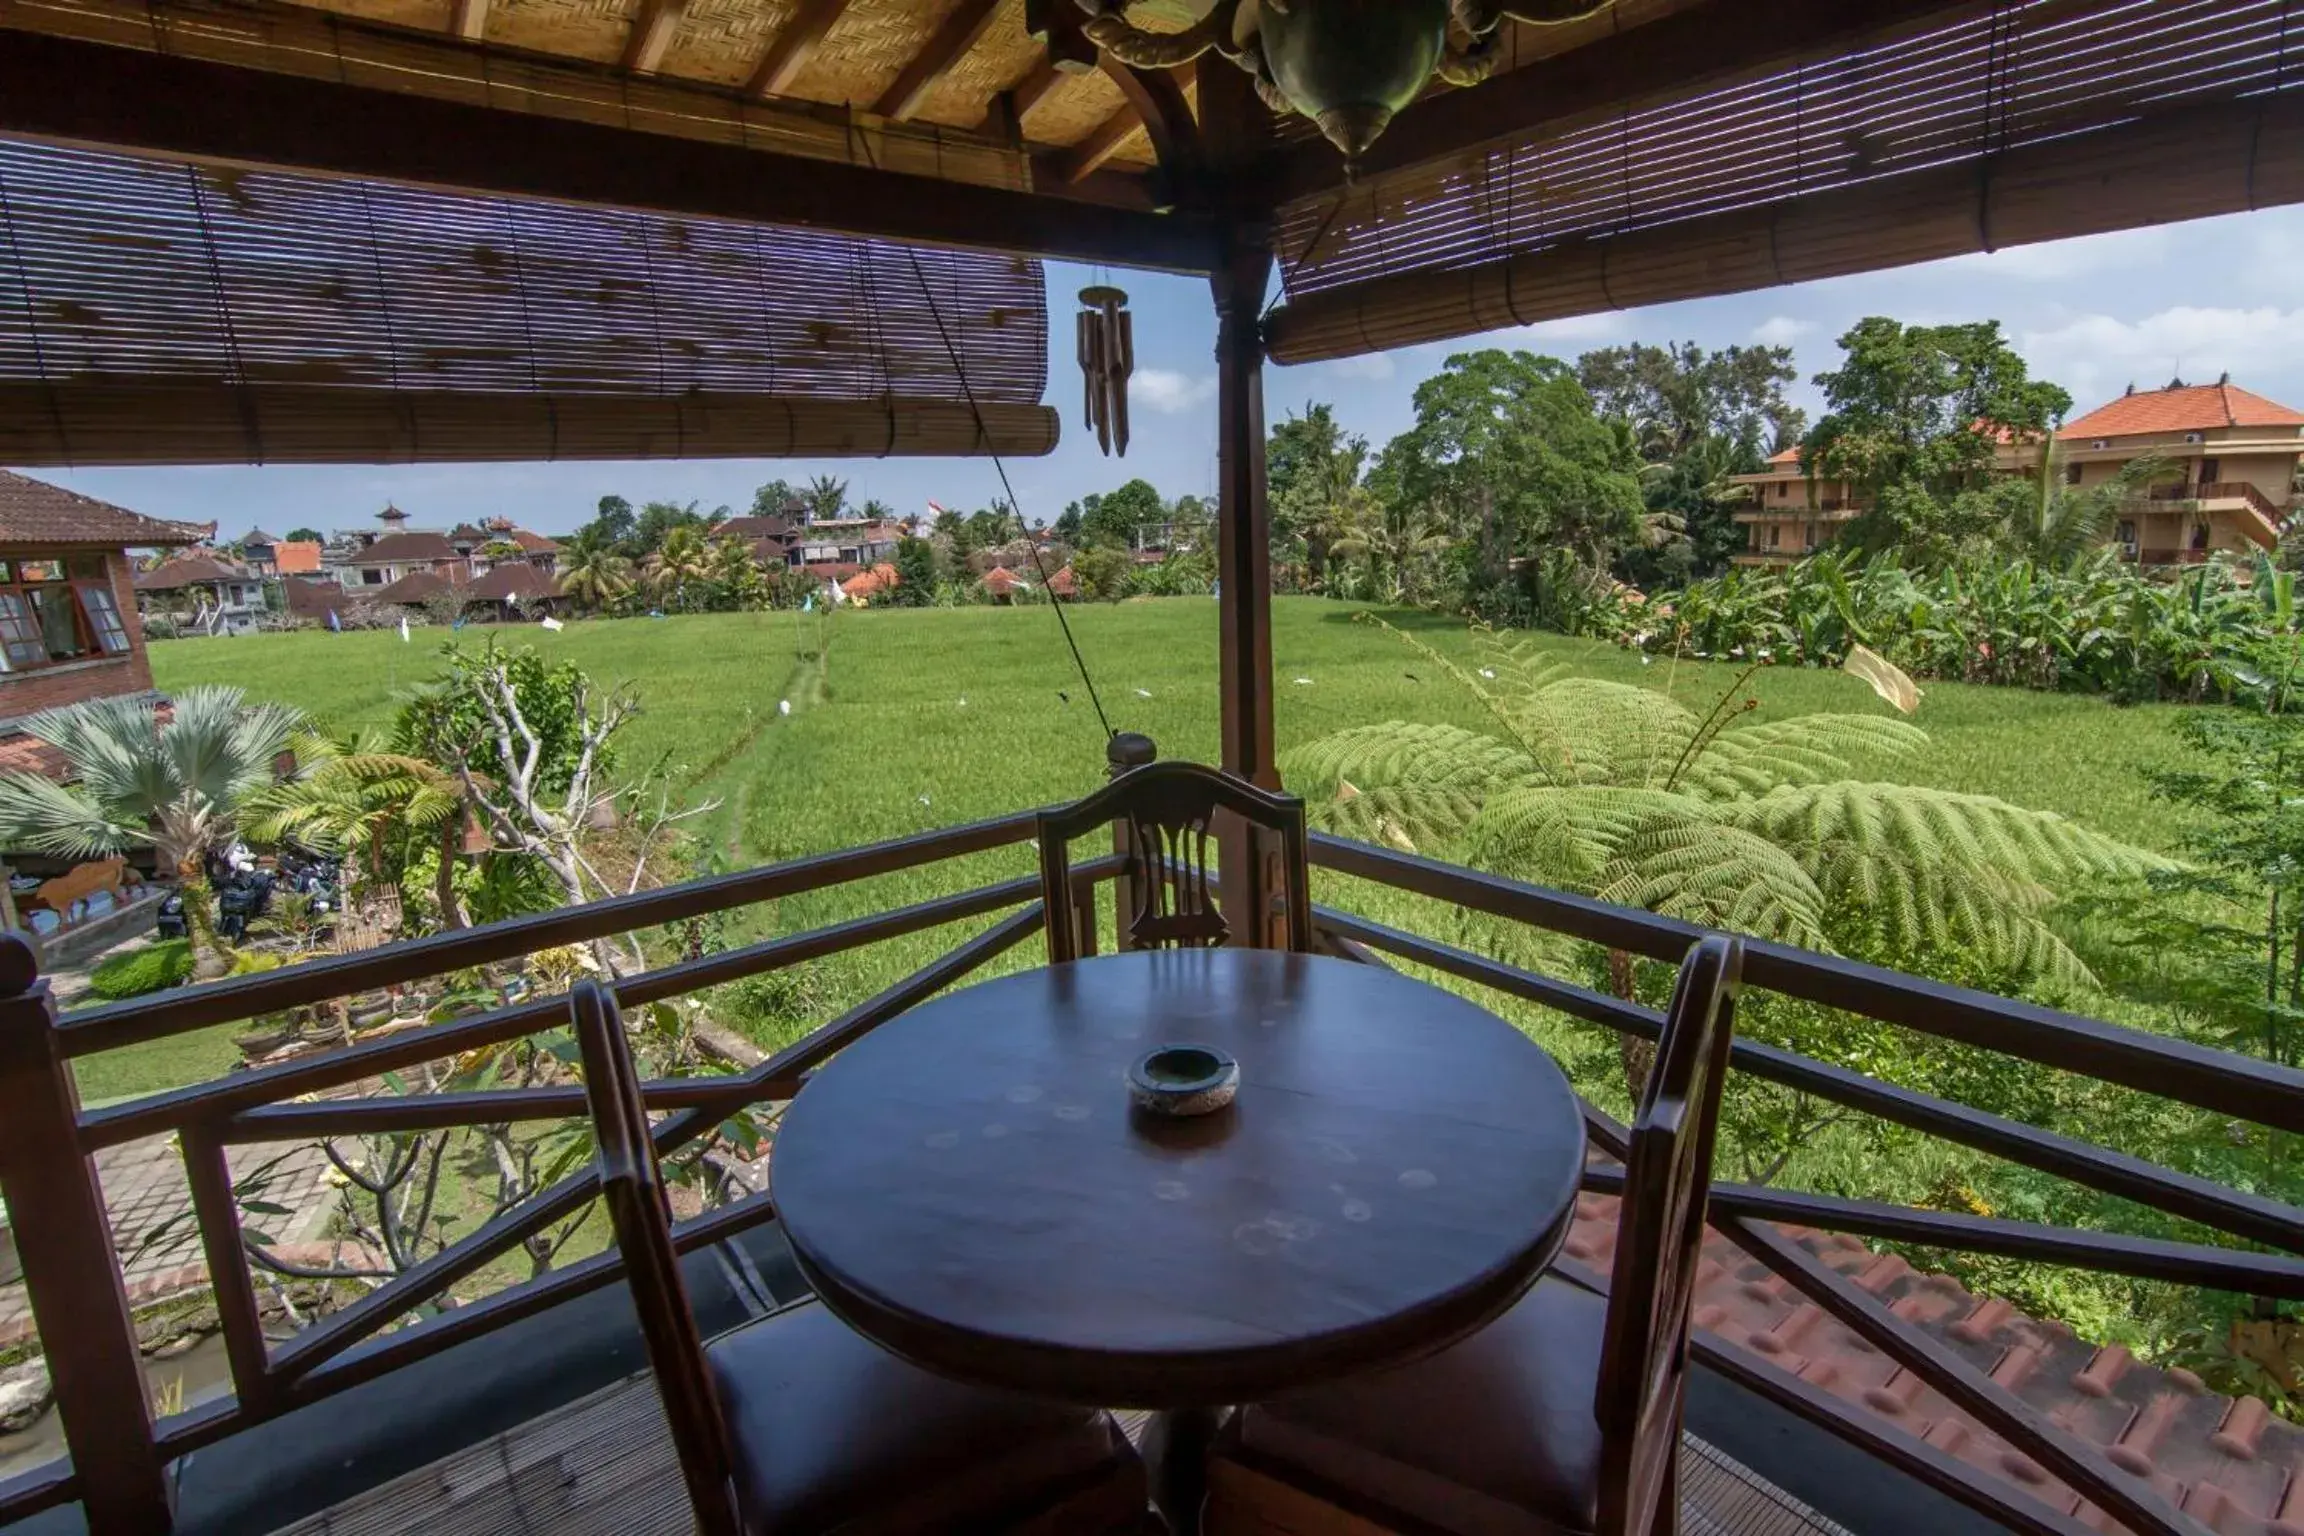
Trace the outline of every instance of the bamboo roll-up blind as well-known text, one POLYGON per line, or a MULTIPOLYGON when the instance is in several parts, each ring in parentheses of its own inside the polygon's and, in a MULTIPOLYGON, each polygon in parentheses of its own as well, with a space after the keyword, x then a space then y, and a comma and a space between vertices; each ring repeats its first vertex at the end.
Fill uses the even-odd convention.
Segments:
POLYGON ((202 385, 137 386, 0 382, 0 462, 18 466, 273 463, 379 463, 785 457, 963 456, 994 450, 1007 456, 1045 455, 1058 441, 1057 413, 1037 405, 985 403, 983 433, 966 405, 932 401, 855 401, 753 394, 471 393, 262 385, 239 389, 202 385))
POLYGON ((1286 365, 1338 358, 1551 319, 1750 290, 2053 239, 2304 202, 2304 91, 2177 109, 2118 126, 2014 149, 1983 161, 1948 165, 1617 236, 1579 241, 1451 271, 1409 272, 1319 292, 1276 309, 1266 322, 1270 356, 1286 365))
MULTIPOLYGON (((1560 130, 1483 148, 1288 206, 1278 217, 1275 240, 1291 299, 1412 272, 1445 272, 1925 172, 1991 160, 2022 148, 2185 105, 2238 100, 2304 82, 2304 14, 2291 18, 2291 0, 2009 0, 1965 8, 1943 23, 1828 56, 1797 59, 1755 76, 1664 101, 1640 102, 1560 130)), ((1477 89, 1512 89, 1509 78, 1477 89)), ((2117 179, 2104 195, 2126 195, 2117 179)))
POLYGON ((761 101, 737 89, 672 78, 637 79, 577 60, 469 46, 451 39, 393 30, 323 9, 201 0, 0 0, 0 29, 18 29, 463 103, 860 165, 1012 190, 1030 190, 1030 159, 1017 148, 981 135, 918 123, 899 123, 790 100, 761 101))
POLYGON ((216 462, 220 411, 237 413, 235 460, 536 457, 689 454, 949 453, 975 451, 975 435, 934 412, 910 422, 913 405, 1002 407, 993 439, 1003 452, 1046 452, 1056 439, 1054 417, 1039 406, 1047 371, 1046 300, 1039 264, 1009 257, 909 248, 841 236, 303 176, 246 172, 26 144, 0 143, 0 387, 41 419, 7 423, 9 440, 49 445, 0 462, 216 462), (137 444, 111 429, 134 391, 151 399, 137 444), (522 449, 482 442, 451 418, 504 430, 522 449), (584 398, 619 400, 628 428, 584 398))

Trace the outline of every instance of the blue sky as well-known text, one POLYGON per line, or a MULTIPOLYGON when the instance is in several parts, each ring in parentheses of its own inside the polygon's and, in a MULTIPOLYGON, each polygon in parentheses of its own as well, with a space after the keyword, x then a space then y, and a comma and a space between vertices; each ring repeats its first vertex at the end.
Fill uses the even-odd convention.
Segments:
MULTIPOLYGON (((2036 373, 2065 384, 2083 410, 2134 384, 2155 388, 2177 374, 2199 383, 2225 372, 2256 391, 2304 409, 2304 209, 2285 209, 2044 245, 1757 293, 1598 315, 1351 361, 1267 371, 1267 409, 1274 422, 1311 400, 1333 401, 1344 423, 1379 444, 1411 422, 1413 387, 1454 351, 1482 345, 1525 347, 1569 358, 1591 347, 1631 340, 1790 343, 1802 372, 1801 403, 1816 408, 1808 377, 1836 361, 1835 339, 1854 319, 1880 313, 1913 323, 1999 318, 2036 373)), ((901 509, 983 506, 1000 492, 989 460, 781 461, 438 466, 300 467, 38 471, 42 476, 155 516, 221 523, 227 537, 259 524, 277 535, 295 526, 356 526, 390 499, 430 526, 501 513, 539 531, 565 532, 588 518, 602 493, 746 507, 759 482, 829 472, 849 480, 853 499, 875 496, 901 509)), ((1050 367, 1050 398, 1066 411, 1064 442, 1054 454, 1008 465, 1026 515, 1053 520, 1067 501, 1142 474, 1168 495, 1211 492, 1214 480, 1213 322, 1204 283, 1154 274, 1111 274, 1131 292, 1138 343, 1133 445, 1126 460, 1104 460, 1077 420, 1078 378, 1066 344, 1050 367)), ((1068 339, 1073 293, 1097 277, 1084 268, 1050 265, 1052 332, 1068 339)))

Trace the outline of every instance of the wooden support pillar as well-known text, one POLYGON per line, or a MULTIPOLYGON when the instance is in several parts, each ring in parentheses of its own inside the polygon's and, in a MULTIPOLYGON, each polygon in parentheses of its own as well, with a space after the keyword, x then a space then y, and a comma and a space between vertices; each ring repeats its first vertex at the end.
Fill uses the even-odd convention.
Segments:
POLYGON ((0 1182, 59 1414, 91 1536, 165 1536, 173 1522, 170 1494, 155 1440, 151 1405, 103 1195, 92 1165, 79 1146, 77 1089, 58 1042, 53 999, 22 934, 0 934, 0 1182))
MULTIPOLYGON (((1274 264, 1266 213, 1253 193, 1261 165, 1251 157, 1267 140, 1264 111, 1245 72, 1205 56, 1198 64, 1199 159, 1188 171, 1199 179, 1198 197, 1218 218, 1221 250, 1210 280, 1217 321, 1219 495, 1217 569, 1219 582, 1221 767, 1267 790, 1280 788, 1275 758, 1269 533, 1261 319, 1274 264)), ((1219 823, 1220 899, 1236 944, 1283 948, 1272 913, 1277 847, 1228 816, 1219 823)))

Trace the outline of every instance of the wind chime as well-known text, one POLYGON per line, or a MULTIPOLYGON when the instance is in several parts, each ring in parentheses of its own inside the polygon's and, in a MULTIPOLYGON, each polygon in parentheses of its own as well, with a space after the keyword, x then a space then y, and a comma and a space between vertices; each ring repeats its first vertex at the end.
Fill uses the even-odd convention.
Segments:
POLYGON ((1103 453, 1125 457, 1129 441, 1128 384, 1133 371, 1132 317, 1126 308, 1129 295, 1116 287, 1092 286, 1078 293, 1082 308, 1077 317, 1078 355, 1084 378, 1085 422, 1094 430, 1103 453))

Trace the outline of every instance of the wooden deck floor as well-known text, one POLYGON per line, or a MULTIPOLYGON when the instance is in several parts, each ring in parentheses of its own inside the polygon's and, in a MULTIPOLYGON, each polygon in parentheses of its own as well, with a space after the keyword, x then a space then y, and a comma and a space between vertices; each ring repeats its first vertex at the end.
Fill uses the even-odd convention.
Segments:
MULTIPOLYGON (((691 1536, 694 1528, 654 1384, 644 1373, 347 1501, 321 1514, 280 1529, 274 1536, 641 1536, 691 1536)), ((1683 1530, 1687 1536, 1851 1536, 1847 1532, 1700 1440, 1689 1437, 1683 1462, 1683 1530)), ((1140 1436, 1144 1415, 1121 1416, 1132 1438, 1140 1436)))

